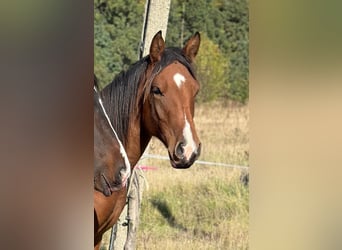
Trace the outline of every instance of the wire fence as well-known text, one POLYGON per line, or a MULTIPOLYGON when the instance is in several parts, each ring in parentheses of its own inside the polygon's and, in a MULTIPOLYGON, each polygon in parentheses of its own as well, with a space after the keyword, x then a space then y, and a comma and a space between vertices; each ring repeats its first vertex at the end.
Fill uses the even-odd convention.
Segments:
MULTIPOLYGON (((223 163, 217 162, 213 162, 198 160, 197 160, 193 163, 196 164, 204 165, 221 166, 226 167, 243 170, 248 170, 249 168, 249 166, 236 165, 232 164, 223 163)), ((168 158, 170 157, 153 154, 151 154, 145 153, 140 159, 140 160, 149 159, 169 160, 167 161, 171 160, 168 158)))

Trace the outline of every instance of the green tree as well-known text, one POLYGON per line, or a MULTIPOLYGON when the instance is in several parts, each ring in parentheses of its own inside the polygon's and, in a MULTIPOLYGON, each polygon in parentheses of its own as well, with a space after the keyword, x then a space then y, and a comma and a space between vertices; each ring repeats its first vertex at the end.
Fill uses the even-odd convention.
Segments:
MULTIPOLYGON (((168 46, 180 46, 184 44, 185 40, 198 31, 213 45, 218 46, 220 57, 214 53, 203 53, 213 65, 224 65, 225 75, 220 81, 220 89, 215 85, 212 93, 221 93, 211 95, 215 98, 221 97, 244 102, 248 101, 248 50, 249 42, 248 37, 249 27, 248 0, 172 0, 167 31, 166 42, 168 46), (224 63, 222 58, 226 58, 224 63)), ((94 7, 94 70, 99 79, 99 83, 101 87, 109 83, 117 73, 125 69, 138 59, 138 51, 143 21, 145 0, 132 1, 116 0, 94 0, 94 7)), ((202 77, 206 83, 210 84, 215 81, 215 74, 204 76, 202 71, 202 77)), ((207 46, 202 44, 200 52, 207 46)), ((213 97, 200 97, 205 100, 213 97)), ((214 47, 210 45, 208 51, 214 47)))
POLYGON ((196 69, 199 80, 201 85, 201 89, 197 98, 198 101, 202 102, 206 102, 225 97, 225 93, 229 92, 229 84, 227 84, 227 81, 229 69, 229 61, 221 52, 217 44, 211 41, 204 33, 201 38, 201 47, 197 57, 196 58, 196 69))
POLYGON ((230 87, 222 89, 226 98, 244 102, 248 101, 248 48, 249 44, 248 37, 249 28, 248 23, 248 0, 189 0, 185 1, 181 0, 172 0, 168 27, 167 40, 168 44, 174 46, 179 46, 182 42, 182 37, 186 38, 197 31, 207 35, 209 39, 219 46, 221 52, 229 61, 229 69, 227 72, 228 77, 225 80, 225 85, 230 87))
POLYGON ((246 102, 248 99, 248 88, 249 66, 249 36, 248 38, 249 30, 249 23, 248 0, 232 0, 228 1, 224 0, 215 0, 211 2, 214 8, 211 9, 213 21, 217 29, 208 29, 208 36, 218 43, 223 52, 227 54, 230 59, 230 68, 229 81, 231 85, 230 90, 227 97, 242 102, 246 102))
POLYGON ((98 78, 100 86, 102 87, 111 82, 115 75, 124 70, 138 59, 138 52, 143 20, 144 5, 145 1, 103 0, 94 0, 94 71, 98 78))

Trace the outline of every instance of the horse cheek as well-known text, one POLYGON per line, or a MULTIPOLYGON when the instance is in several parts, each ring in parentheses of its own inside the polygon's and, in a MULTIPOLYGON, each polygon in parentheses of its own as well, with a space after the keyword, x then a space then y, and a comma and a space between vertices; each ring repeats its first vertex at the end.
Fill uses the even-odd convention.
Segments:
POLYGON ((143 117, 143 125, 145 129, 148 133, 149 135, 154 136, 158 133, 158 129, 156 120, 155 116, 156 116, 155 112, 155 108, 153 105, 153 97, 150 97, 148 102, 146 102, 144 106, 142 115, 143 117))

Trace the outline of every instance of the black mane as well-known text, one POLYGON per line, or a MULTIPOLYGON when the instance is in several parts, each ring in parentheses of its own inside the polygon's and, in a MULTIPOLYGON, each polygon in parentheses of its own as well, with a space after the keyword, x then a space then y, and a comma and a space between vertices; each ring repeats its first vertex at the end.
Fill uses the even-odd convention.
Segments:
POLYGON ((175 61, 182 63, 189 71, 195 79, 195 76, 193 68, 189 60, 184 55, 181 48, 166 48, 163 53, 160 61, 156 63, 152 73, 152 76, 147 83, 144 76, 150 61, 149 55, 134 64, 126 71, 121 72, 118 76, 115 77, 113 81, 104 88, 101 93, 105 107, 113 126, 117 133, 120 140, 121 140, 125 146, 127 142, 127 136, 131 115, 136 107, 144 100, 145 96, 149 94, 152 81, 157 74, 167 66, 175 61), (137 96, 140 81, 144 83, 144 92, 141 96, 137 96))

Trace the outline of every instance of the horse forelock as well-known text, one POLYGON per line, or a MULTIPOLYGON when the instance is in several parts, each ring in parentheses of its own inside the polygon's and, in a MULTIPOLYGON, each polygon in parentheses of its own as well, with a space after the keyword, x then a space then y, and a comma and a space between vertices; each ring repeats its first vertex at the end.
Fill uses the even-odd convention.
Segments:
POLYGON ((193 77, 195 79, 196 79, 195 72, 192 64, 186 58, 183 53, 182 49, 173 47, 169 47, 171 48, 166 48, 162 55, 161 60, 157 62, 152 71, 151 76, 147 80, 144 87, 144 93, 143 102, 145 102, 149 96, 154 78, 166 67, 176 61, 180 62, 181 64, 185 66, 193 77))

